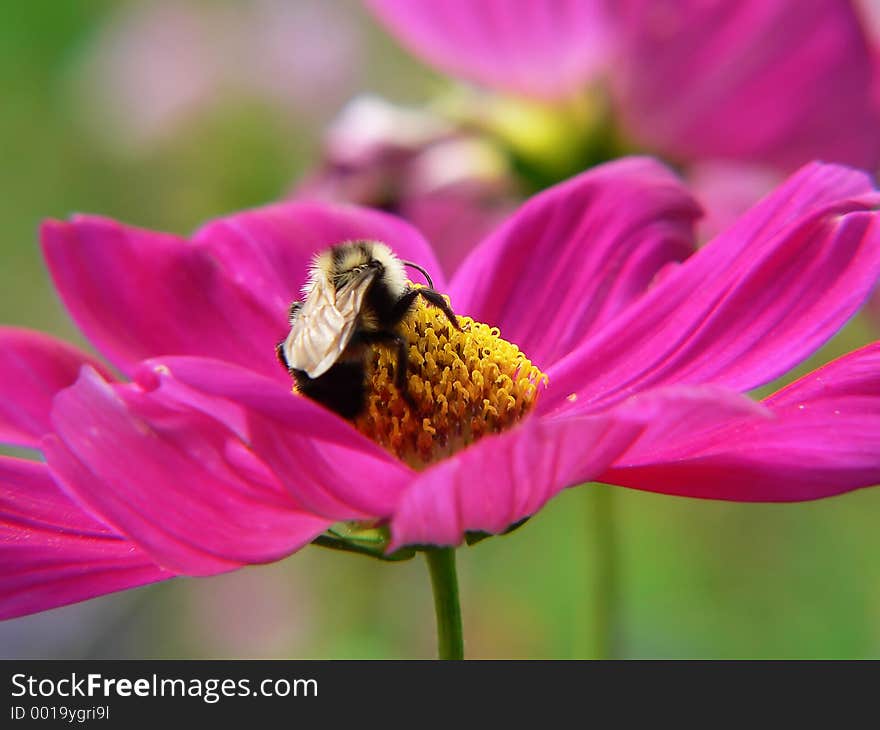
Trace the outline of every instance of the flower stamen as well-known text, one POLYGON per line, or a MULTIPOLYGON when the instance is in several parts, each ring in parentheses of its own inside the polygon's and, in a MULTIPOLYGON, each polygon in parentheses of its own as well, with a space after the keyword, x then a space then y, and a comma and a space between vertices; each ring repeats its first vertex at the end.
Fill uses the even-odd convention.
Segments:
POLYGON ((467 446, 485 435, 506 430, 518 422, 534 407, 541 384, 546 384, 547 378, 515 345, 502 339, 498 329, 464 316, 458 317, 461 330, 453 328, 439 309, 419 298, 397 331, 409 344, 408 377, 408 399, 395 386, 396 353, 393 348, 376 346, 367 357, 366 389, 368 405, 354 420, 355 427, 414 468, 420 469, 467 446))

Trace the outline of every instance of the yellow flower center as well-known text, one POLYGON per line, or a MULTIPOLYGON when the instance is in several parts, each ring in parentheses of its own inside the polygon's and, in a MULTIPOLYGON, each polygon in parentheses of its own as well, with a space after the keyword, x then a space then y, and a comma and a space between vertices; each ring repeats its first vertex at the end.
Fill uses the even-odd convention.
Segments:
POLYGON ((414 468, 420 469, 465 447, 487 434, 500 432, 514 425, 533 408, 539 393, 539 385, 546 385, 547 377, 514 345, 501 338, 498 329, 462 316, 457 317, 462 330, 456 330, 440 310, 419 297, 396 331, 409 342, 408 390, 410 405, 394 385, 397 354, 395 348, 377 346, 367 355, 366 407, 353 421, 356 428, 414 468))

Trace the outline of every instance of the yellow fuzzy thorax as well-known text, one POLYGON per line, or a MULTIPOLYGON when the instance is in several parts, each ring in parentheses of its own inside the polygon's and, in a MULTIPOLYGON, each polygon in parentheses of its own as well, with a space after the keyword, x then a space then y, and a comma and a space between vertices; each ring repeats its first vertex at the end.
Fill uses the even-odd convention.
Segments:
POLYGON ((393 384, 397 354, 394 348, 375 346, 367 357, 366 393, 368 406, 354 420, 355 427, 414 468, 422 468, 465 447, 487 434, 498 433, 516 424, 533 408, 539 393, 539 385, 545 385, 548 379, 517 347, 501 338, 498 329, 462 316, 457 317, 462 330, 456 330, 441 311, 419 297, 396 331, 409 342, 408 391, 415 408, 415 413, 393 384))

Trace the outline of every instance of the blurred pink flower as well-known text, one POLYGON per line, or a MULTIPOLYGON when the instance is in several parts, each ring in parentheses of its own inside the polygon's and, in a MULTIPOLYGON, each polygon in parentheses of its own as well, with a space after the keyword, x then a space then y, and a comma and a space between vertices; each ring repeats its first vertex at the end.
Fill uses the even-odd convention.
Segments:
POLYGON ((322 164, 295 188, 292 195, 298 198, 353 203, 381 209, 400 216, 416 226, 431 242, 444 272, 449 276, 475 245, 515 207, 514 187, 504 156, 486 139, 458 128, 448 121, 426 110, 400 107, 373 96, 362 96, 351 101, 326 132, 322 164))
POLYGON ((733 4, 724 0, 624 0, 612 4, 599 0, 526 0, 513 6, 500 0, 476 3, 465 0, 365 0, 378 17, 412 51, 441 70, 495 89, 553 99, 578 94, 605 72, 615 111, 627 135, 642 148, 682 162, 720 159, 773 165, 786 173, 808 161, 817 158, 873 169, 880 163, 880 110, 872 103, 873 61, 863 22, 850 0, 745 0, 733 4))
POLYGON ((880 4, 873 0, 855 0, 855 4, 863 25, 866 29, 871 40, 876 60, 880 61, 880 4))
MULTIPOLYGON (((880 4, 875 0, 857 0, 857 6, 860 10, 864 25, 869 33, 873 47, 874 69, 873 100, 876 109, 880 109, 880 4)), ((876 330, 880 330, 880 288, 878 288, 866 307, 866 312, 870 321, 876 330)))
POLYGON ((162 0, 127 4, 110 18, 85 55, 84 93, 100 111, 95 121, 124 143, 144 146, 165 138, 202 111, 231 100, 256 99, 284 113, 295 113, 299 121, 326 117, 349 95, 357 80, 362 41, 358 27, 343 7, 311 0, 290 3, 283 0, 257 0, 243 4, 199 2, 195 0, 162 0))
POLYGON ((756 164, 716 161, 694 163, 688 168, 686 177, 689 186, 705 209, 705 216, 698 221, 699 242, 710 239, 733 224, 742 213, 780 184, 784 176, 773 168, 756 164))
POLYGON ((880 162, 880 115, 871 102, 872 56, 866 32, 850 0, 749 0, 732 4, 721 0, 625 0, 618 17, 619 47, 611 82, 624 127, 644 146, 678 160, 720 159, 750 161, 773 165, 785 171, 816 158, 874 169, 880 162))
POLYGON ((409 50, 444 72, 493 88, 546 99, 561 98, 576 92, 605 66, 610 31, 606 3, 601 0, 529 0, 512 5, 508 0, 448 0, 444 2, 425 0, 366 0, 366 4, 409 50))
POLYGON ((103 362, 41 333, 6 328, 0 331, 0 440, 43 451, 47 463, 0 458, 1 616, 20 615, 177 575, 207 575, 286 557, 339 521, 387 521, 392 550, 404 545, 458 545, 466 530, 498 533, 535 512, 563 488, 594 480, 671 494, 742 501, 793 501, 819 498, 880 482, 880 344, 874 343, 804 377, 759 403, 742 394, 790 370, 832 336, 864 301, 880 273, 880 195, 862 173, 835 166, 808 165, 693 256, 692 224, 700 209, 672 172, 648 159, 632 158, 601 166, 535 196, 476 248, 447 284, 430 247, 417 231, 396 218, 367 209, 292 202, 265 207, 211 222, 187 240, 88 216, 42 226, 45 257, 63 302, 90 341, 130 382, 120 381, 103 362), (531 414, 516 425, 415 472, 329 410, 290 392, 290 380, 274 359, 274 344, 286 329, 286 307, 302 285, 312 253, 333 243, 357 237, 384 240, 401 256, 425 265, 458 312, 495 325, 550 376, 531 414))

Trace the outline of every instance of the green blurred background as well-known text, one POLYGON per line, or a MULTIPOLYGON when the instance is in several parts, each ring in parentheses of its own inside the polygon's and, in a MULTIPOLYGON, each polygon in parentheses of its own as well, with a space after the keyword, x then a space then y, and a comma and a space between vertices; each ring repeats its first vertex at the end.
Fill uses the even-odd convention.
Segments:
MULTIPOLYGON (((3 153, 0 168, 0 322, 44 330, 84 344, 57 301, 43 266, 35 235, 39 220, 88 210, 154 229, 187 233, 205 219, 282 196, 314 160, 321 129, 349 97, 366 89, 403 103, 426 100, 442 83, 395 46, 352 1, 270 0, 255 2, 126 2, 106 0, 37 0, 0 4, 0 137, 3 153), (258 87, 247 60, 286 32, 294 33, 297 59, 257 58, 279 83, 258 87), (173 33, 191 33, 192 55, 145 64, 143 52, 180 38, 173 33), (219 37, 225 45, 221 53, 210 47, 219 37)), ((880 490, 865 490, 818 503, 764 506, 703 502, 598 486, 568 490, 519 531, 458 551, 467 652, 473 658, 574 658, 594 655, 595 591, 604 584, 597 567, 596 507, 613 516, 616 583, 612 598, 613 654, 622 657, 877 657, 880 653, 880 490)), ((420 560, 391 565, 310 548, 282 562, 208 579, 180 579, 0 624, 0 657, 69 658, 428 658, 434 654, 433 613, 427 571, 420 560)), ((858 320, 817 357, 817 361, 866 342, 872 333, 858 320)))

